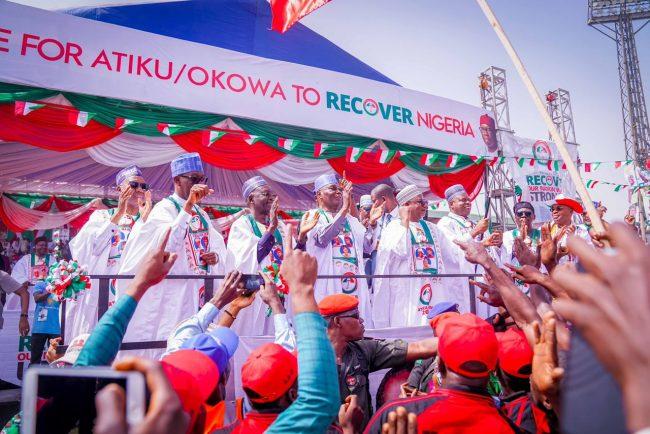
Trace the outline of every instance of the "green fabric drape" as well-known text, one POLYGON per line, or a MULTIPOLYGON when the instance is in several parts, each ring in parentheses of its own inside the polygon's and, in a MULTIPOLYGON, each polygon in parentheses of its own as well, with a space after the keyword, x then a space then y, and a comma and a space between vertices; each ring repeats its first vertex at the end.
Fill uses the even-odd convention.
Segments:
POLYGON ((16 101, 32 101, 47 98, 59 94, 60 92, 51 90, 31 87, 0 82, 0 103, 8 103, 16 101))
POLYGON ((125 127, 124 131, 139 135, 158 136, 162 135, 157 128, 157 123, 165 123, 178 125, 183 127, 177 133, 199 130, 220 122, 227 118, 226 116, 172 108, 158 105, 124 101, 116 99, 70 93, 65 92, 64 96, 79 110, 94 113, 93 119, 109 127, 115 127, 115 118, 124 118, 138 121, 125 127))
POLYGON ((460 155, 456 165, 452 168, 445 167, 447 159, 452 153, 419 147, 391 141, 384 141, 384 143, 389 149, 405 151, 407 153, 399 158, 406 166, 414 170, 427 175, 437 175, 454 172, 467 167, 471 164, 474 164, 468 156, 460 155), (422 154, 437 154, 437 160, 430 166, 426 166, 421 163, 422 154))

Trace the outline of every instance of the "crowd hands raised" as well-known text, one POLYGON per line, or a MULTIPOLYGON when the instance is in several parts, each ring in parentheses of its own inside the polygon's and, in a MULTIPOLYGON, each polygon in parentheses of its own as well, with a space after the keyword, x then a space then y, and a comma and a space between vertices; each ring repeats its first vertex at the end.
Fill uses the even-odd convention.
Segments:
MULTIPOLYGON (((291 224, 278 223, 279 200, 257 184, 257 193, 243 195, 251 201, 252 216, 266 215, 265 236, 273 236, 282 228, 283 259, 279 272, 290 293, 286 307, 273 280, 265 272, 259 292, 245 288, 243 274, 231 267, 212 298, 195 314, 179 323, 168 337, 166 350, 160 361, 126 356, 112 365, 115 370, 142 372, 150 394, 145 418, 135 426, 126 425, 124 390, 114 384, 105 388, 96 397, 95 433, 182 433, 186 432, 219 433, 321 433, 326 432, 367 433, 542 433, 561 432, 563 418, 590 416, 562 413, 567 354, 571 351, 572 333, 579 332, 621 389, 628 432, 645 433, 650 429, 650 283, 650 251, 626 222, 606 225, 606 232, 578 236, 581 230, 563 217, 564 208, 552 208, 555 223, 543 225, 537 234, 532 227, 533 213, 515 206, 518 230, 513 233, 511 254, 495 258, 494 249, 503 247, 505 233, 490 231, 487 219, 469 227, 469 238, 454 241, 468 263, 479 266, 484 278, 471 282, 480 289, 477 299, 499 310, 485 320, 471 313, 460 313, 456 303, 437 303, 428 314, 431 337, 412 342, 366 338, 360 299, 348 294, 327 295, 317 304, 315 293, 319 263, 304 249, 309 240, 318 244, 328 229, 316 230, 325 211, 336 221, 352 214, 369 230, 389 222, 385 218, 390 212, 407 231, 424 216, 426 205, 418 191, 404 191, 392 198, 379 188, 357 208, 352 196, 352 183, 326 181, 318 192, 319 210, 305 213, 297 233, 291 224), (239 338, 230 328, 259 301, 266 305, 275 325, 274 342, 253 349, 240 370, 244 399, 235 404, 236 421, 225 423, 226 385, 239 338), (390 368, 376 401, 385 403, 373 413, 368 374, 390 368), (286 311, 291 310, 293 326, 287 320, 286 311), (398 387, 391 387, 392 378, 399 380, 398 387)), ((159 244, 142 260, 123 297, 100 319, 75 359, 56 356, 56 339, 47 354, 48 362, 65 366, 104 366, 112 364, 139 301, 169 274, 180 255, 167 251, 171 235, 168 229, 159 244)), ((203 184, 193 184, 182 207, 187 214, 211 191, 203 184)), ((469 198, 454 191, 447 198, 454 215, 467 217, 469 198)), ((200 259, 215 266, 220 257, 215 254, 200 259)), ((140 211, 147 217, 152 208, 143 203, 140 211)))

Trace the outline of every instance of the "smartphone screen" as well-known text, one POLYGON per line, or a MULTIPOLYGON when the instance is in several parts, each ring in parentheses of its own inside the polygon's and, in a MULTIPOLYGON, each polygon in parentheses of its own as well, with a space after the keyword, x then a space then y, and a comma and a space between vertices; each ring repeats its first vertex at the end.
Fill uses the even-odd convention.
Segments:
POLYGON ((244 287, 247 293, 252 293, 259 290, 264 283, 263 279, 260 275, 246 274, 242 276, 243 278, 244 287))
POLYGON ((113 383, 123 388, 127 397, 127 417, 130 421, 142 419, 145 406, 145 394, 144 381, 140 373, 119 373, 108 368, 100 369, 75 369, 33 368, 28 371, 25 387, 30 389, 23 391, 23 420, 24 432, 37 433, 92 433, 96 416, 95 397, 100 390, 113 383), (134 375, 140 377, 139 385, 134 384, 134 375), (134 393, 134 388, 139 389, 134 393))

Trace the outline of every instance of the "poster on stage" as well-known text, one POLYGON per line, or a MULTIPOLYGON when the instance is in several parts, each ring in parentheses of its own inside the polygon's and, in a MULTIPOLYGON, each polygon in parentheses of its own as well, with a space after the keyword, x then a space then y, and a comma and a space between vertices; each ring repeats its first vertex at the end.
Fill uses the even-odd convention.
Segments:
POLYGON ((34 8, 0 0, 0 82, 5 82, 147 103, 270 122, 399 142, 437 150, 469 155, 494 155, 497 150, 495 121, 484 108, 352 75, 270 59, 73 16, 34 8))
MULTIPOLYGON (((18 325, 20 317, 20 310, 4 310, 2 315, 4 323, 0 332, 0 380, 20 387, 25 373, 30 363, 31 339, 31 335, 21 337, 18 331, 18 325)), ((33 323, 33 312, 30 310, 29 317, 30 326, 33 323)), ((44 352, 48 349, 44 347, 44 352)))
MULTIPOLYGON (((515 202, 528 201, 535 207, 536 223, 551 221, 550 207, 546 204, 560 194, 570 197, 576 197, 576 190, 567 170, 561 168, 557 171, 549 169, 548 160, 562 160, 556 146, 553 142, 541 139, 532 139, 518 137, 512 134, 504 133, 502 137, 503 151, 506 158, 506 168, 515 185, 515 202), (517 158, 526 158, 522 166, 518 165, 517 158), (531 164, 531 159, 536 159, 531 164)), ((577 145, 566 144, 573 160, 577 159, 577 145)))

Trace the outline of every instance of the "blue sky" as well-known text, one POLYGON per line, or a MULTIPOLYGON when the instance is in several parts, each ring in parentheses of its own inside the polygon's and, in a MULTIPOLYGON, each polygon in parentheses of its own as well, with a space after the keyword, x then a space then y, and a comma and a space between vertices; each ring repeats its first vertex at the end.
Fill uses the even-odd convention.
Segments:
MULTIPOLYGON (((547 138, 544 125, 515 69, 477 4, 471 0, 409 0, 397 2, 389 0, 334 0, 305 19, 302 23, 324 35, 349 52, 406 87, 479 105, 480 101, 476 80, 478 73, 492 65, 507 69, 511 124, 517 135, 534 138, 547 138)), ((587 2, 575 0, 488 0, 526 66, 540 92, 561 88, 570 91, 577 139, 583 161, 606 161, 624 158, 623 135, 615 43, 587 25, 587 2)), ((609 208, 607 218, 621 218, 627 210, 627 193, 614 193, 611 186, 598 186, 591 192, 595 200, 603 199, 609 208)), ((650 98, 650 25, 637 34, 637 48, 646 90, 646 98, 650 98)), ((622 172, 601 168, 589 177, 624 184, 622 172)))

